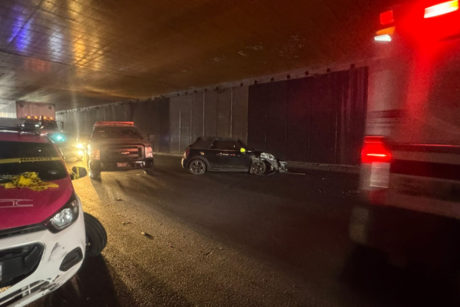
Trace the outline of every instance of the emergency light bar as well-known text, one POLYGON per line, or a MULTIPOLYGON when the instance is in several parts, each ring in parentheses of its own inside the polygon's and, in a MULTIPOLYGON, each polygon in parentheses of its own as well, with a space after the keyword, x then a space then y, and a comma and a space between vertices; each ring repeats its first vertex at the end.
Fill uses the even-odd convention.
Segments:
POLYGON ((458 10, 459 8, 459 1, 457 0, 453 0, 455 1, 450 1, 439 4, 426 8, 425 7, 425 11, 424 18, 430 18, 439 16, 454 12, 458 10))
POLYGON ((50 116, 49 117, 45 116, 39 116, 41 117, 35 116, 27 116, 27 119, 45 120, 54 120, 54 118, 50 116))
POLYGON ((130 122, 114 121, 99 121, 94 124, 94 127, 107 126, 134 126, 134 122, 130 122))
POLYGON ((27 133, 30 134, 38 135, 40 134, 39 130, 34 127, 28 127, 25 125, 25 121, 23 119, 9 118, 0 118, 0 132, 20 133, 21 134, 27 133))
MULTIPOLYGON (((407 15, 405 20, 404 15, 401 22, 397 23, 395 19, 395 11, 393 9, 380 13, 380 25, 387 27, 376 32, 374 39, 377 42, 391 42, 395 32, 395 27, 402 28, 402 33, 406 33, 410 32, 416 36, 416 31, 411 31, 408 24, 408 20, 418 22, 422 22, 422 10, 410 8, 408 11, 404 7, 400 12, 396 14, 396 20, 401 13, 402 12, 407 15)), ((446 15, 446 19, 440 18, 439 23, 435 23, 435 20, 430 24, 420 23, 429 30, 429 38, 433 39, 442 35, 449 37, 454 35, 458 35, 458 30, 460 29, 460 25, 457 20, 460 20, 460 14, 455 14, 459 17, 454 17, 450 18, 446 15)), ((423 19, 428 19, 449 14, 459 11, 459 0, 451 0, 424 8, 424 12, 423 19)), ((430 21, 425 22, 429 23, 430 21)))

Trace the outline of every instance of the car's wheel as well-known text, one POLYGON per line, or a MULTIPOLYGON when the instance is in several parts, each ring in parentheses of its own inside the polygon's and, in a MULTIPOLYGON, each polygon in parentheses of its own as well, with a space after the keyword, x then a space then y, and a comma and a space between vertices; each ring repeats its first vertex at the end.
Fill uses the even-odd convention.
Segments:
POLYGON ((92 257, 100 255, 100 254, 105 247, 107 243, 107 234, 102 224, 93 216, 87 213, 84 213, 85 226, 86 232, 86 257, 92 257))
POLYGON ((203 160, 197 159, 193 160, 192 160, 189 165, 189 170, 191 174, 196 175, 203 175, 206 171, 206 164, 203 160))
POLYGON ((251 166, 251 173, 258 176, 264 176, 266 172, 267 168, 267 166, 265 162, 263 161, 255 161, 257 162, 253 162, 251 166))

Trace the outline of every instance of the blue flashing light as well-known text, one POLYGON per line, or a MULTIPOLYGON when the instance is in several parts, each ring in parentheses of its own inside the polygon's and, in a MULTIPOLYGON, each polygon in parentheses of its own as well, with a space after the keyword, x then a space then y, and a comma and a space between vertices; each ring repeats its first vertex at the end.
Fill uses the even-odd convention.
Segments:
POLYGON ((65 142, 66 140, 65 136, 61 134, 54 134, 51 138, 56 142, 65 142))

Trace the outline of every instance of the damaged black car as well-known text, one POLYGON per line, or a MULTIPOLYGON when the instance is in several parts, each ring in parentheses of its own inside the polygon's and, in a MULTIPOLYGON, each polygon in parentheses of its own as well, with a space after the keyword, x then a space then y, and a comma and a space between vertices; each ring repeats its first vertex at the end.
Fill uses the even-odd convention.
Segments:
POLYGON ((244 172, 260 176, 264 176, 287 171, 287 162, 279 160, 270 153, 248 149, 246 145, 239 139, 216 137, 199 137, 195 142, 186 148, 182 161, 182 167, 189 170, 192 175, 201 175, 211 171, 226 172, 244 172))

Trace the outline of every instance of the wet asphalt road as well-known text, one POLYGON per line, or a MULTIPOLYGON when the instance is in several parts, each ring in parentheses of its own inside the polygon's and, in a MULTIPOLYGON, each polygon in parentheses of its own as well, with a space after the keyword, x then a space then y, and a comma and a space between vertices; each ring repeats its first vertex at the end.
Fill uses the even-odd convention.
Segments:
POLYGON ((101 257, 87 259, 76 276, 55 292, 36 302, 32 306, 284 306, 414 306, 429 305, 448 306, 451 301, 451 281, 441 281, 426 277, 422 271, 412 271, 389 266, 382 255, 360 250, 348 240, 348 220, 352 206, 358 201, 355 192, 359 180, 356 174, 310 171, 303 175, 280 174, 268 177, 257 177, 244 174, 209 173, 203 176, 193 176, 181 168, 179 157, 156 157, 156 171, 152 177, 140 171, 104 173, 100 182, 85 178, 73 182, 83 204, 84 210, 99 218, 106 228, 108 235, 108 244, 101 257))

